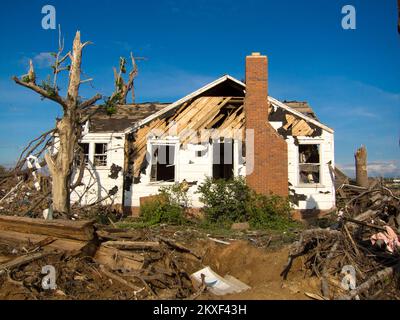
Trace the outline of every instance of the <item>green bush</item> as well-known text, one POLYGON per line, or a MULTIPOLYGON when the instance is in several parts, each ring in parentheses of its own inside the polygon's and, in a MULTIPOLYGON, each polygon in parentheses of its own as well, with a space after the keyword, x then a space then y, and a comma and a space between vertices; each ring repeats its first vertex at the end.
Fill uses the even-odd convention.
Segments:
POLYGON ((259 229, 270 229, 283 231, 296 224, 291 218, 291 206, 288 198, 275 195, 271 195, 267 196, 253 193, 252 200, 247 209, 248 210, 249 220, 251 227, 259 229))
POLYGON ((171 204, 161 200, 153 200, 145 203, 141 206, 140 211, 142 220, 148 225, 153 225, 162 223, 175 224, 181 224, 184 220, 183 211, 181 207, 176 205, 171 204))
POLYGON ((187 194, 188 188, 185 188, 185 184, 183 183, 176 183, 170 186, 162 187, 159 189, 160 195, 164 200, 172 205, 180 206, 185 212, 190 205, 190 202, 187 194))
POLYGON ((160 194, 153 200, 145 202, 140 209, 141 218, 143 223, 149 226, 162 223, 175 224, 182 224, 185 220, 185 214, 189 204, 187 193, 187 190, 183 189, 181 184, 176 184, 166 187, 161 187, 159 190, 160 194))
POLYGON ((246 207, 251 197, 251 190, 246 184, 243 178, 236 178, 233 180, 222 180, 224 179, 214 180, 208 177, 199 187, 197 192, 200 194, 200 201, 202 201, 204 205, 203 211, 207 220, 213 223, 222 223, 226 221, 233 222, 243 222, 248 220, 246 207))
POLYGON ((255 193, 246 183, 243 177, 230 180, 215 180, 208 178, 199 186, 198 193, 200 193, 200 199, 204 205, 203 211, 207 222, 222 225, 227 225, 237 222, 249 222, 251 227, 260 229, 261 228, 280 230, 284 230, 294 225, 291 219, 291 206, 288 198, 282 197, 275 195, 263 195, 255 193))

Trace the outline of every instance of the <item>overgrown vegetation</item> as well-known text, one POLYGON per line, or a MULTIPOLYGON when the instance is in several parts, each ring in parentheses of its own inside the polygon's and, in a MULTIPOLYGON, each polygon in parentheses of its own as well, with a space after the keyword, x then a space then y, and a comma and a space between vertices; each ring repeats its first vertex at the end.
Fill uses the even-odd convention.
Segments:
POLYGON ((207 223, 216 224, 225 227, 237 222, 248 222, 252 228, 261 229, 286 230, 297 225, 291 218, 291 206, 288 198, 272 195, 267 196, 255 193, 246 183, 242 177, 231 180, 214 180, 208 177, 199 187, 198 192, 200 195, 200 199, 205 205, 203 209, 207 223))
POLYGON ((104 104, 101 106, 105 108, 107 114, 111 116, 117 112, 117 105, 119 98, 120 100, 120 95, 118 94, 116 94, 111 97, 105 98, 104 100, 104 104))
MULTIPOLYGON (((42 80, 42 84, 38 86, 40 87, 46 91, 50 98, 51 97, 55 97, 60 89, 61 88, 56 87, 52 84, 50 76, 49 76, 45 79, 47 80, 42 80)), ((45 99, 45 97, 42 97, 42 99, 45 99)))
MULTIPOLYGON (((264 229, 280 231, 286 231, 290 229, 298 227, 298 224, 291 219, 291 206, 288 198, 272 195, 266 196, 255 193, 246 183, 244 178, 236 178, 232 180, 214 180, 208 177, 199 187, 197 192, 200 194, 200 199, 204 204, 203 212, 205 218, 199 222, 198 226, 206 229, 220 229, 229 230, 232 224, 238 222, 249 222, 251 228, 256 229, 264 229)), ((129 227, 136 228, 153 226, 164 223, 176 225, 180 225, 188 222, 186 218, 187 210, 190 206, 187 190, 184 185, 179 183, 166 187, 161 187, 158 195, 142 204, 140 210, 140 218, 133 223, 129 223, 129 227)))
POLYGON ((198 192, 200 195, 200 200, 205 204, 203 211, 204 211, 206 220, 212 223, 235 222, 241 222, 248 221, 248 217, 246 207, 251 199, 251 190, 246 184, 244 178, 237 178, 234 180, 222 180, 224 179, 214 180, 208 177, 199 187, 198 192))
POLYGON ((176 184, 160 188, 158 196, 151 200, 146 201, 140 208, 140 220, 137 222, 139 226, 143 226, 143 227, 166 223, 175 225, 179 225, 185 223, 185 215, 186 211, 189 206, 189 201, 187 193, 187 189, 184 188, 182 184, 176 184))

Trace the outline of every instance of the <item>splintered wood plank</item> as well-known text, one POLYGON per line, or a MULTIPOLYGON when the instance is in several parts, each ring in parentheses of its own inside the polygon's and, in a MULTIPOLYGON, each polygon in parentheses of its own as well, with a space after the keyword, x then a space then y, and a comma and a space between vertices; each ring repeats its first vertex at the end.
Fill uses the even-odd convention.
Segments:
POLYGON ((292 128, 292 135, 295 136, 305 136, 309 135, 313 133, 313 129, 308 125, 306 121, 302 119, 303 120, 298 121, 292 128))
MULTIPOLYGON (((4 243, 13 246, 21 246, 32 245, 33 247, 41 245, 39 244, 49 237, 44 235, 22 233, 13 231, 0 231, 0 243, 4 243)), ((41 246, 46 250, 58 250, 68 252, 75 252, 82 251, 87 246, 88 242, 84 241, 80 241, 68 239, 61 239, 57 238, 52 242, 41 246)))
POLYGON ((18 257, 10 261, 0 264, 0 273, 4 270, 9 270, 20 266, 29 263, 33 261, 38 260, 51 254, 52 253, 46 252, 39 252, 37 253, 33 253, 18 257))
POLYGON ((195 100, 195 102, 188 106, 184 113, 183 112, 182 116, 177 117, 174 121, 169 123, 163 136, 164 138, 169 135, 168 130, 173 126, 174 126, 178 135, 182 132, 182 130, 188 129, 188 127, 192 120, 196 118, 196 115, 201 113, 203 109, 207 106, 210 101, 212 101, 213 97, 202 97, 195 100))
POLYGON ((291 114, 286 114, 285 117, 287 122, 283 127, 283 129, 287 130, 289 127, 293 125, 296 120, 296 117, 291 114))
POLYGON ((206 125, 206 129, 210 129, 219 121, 225 116, 224 114, 220 114, 215 117, 206 125))
POLYGON ((132 270, 137 270, 143 267, 144 258, 142 254, 135 253, 119 250, 115 248, 107 247, 102 244, 98 249, 93 259, 98 263, 104 265, 113 270, 123 269, 132 270))
POLYGON ((47 220, 22 217, 6 216, 0 215, 0 230, 7 231, 12 231, 30 234, 35 234, 51 236, 62 238, 81 240, 87 241, 94 238, 94 220, 85 220, 79 221, 63 220, 59 219, 55 220, 47 220))
POLYGON ((204 106, 204 108, 190 121, 189 125, 185 125, 185 129, 192 131, 192 135, 188 133, 186 136, 181 136, 181 140, 183 145, 184 145, 190 141, 198 142, 197 133, 199 131, 207 126, 208 122, 216 117, 220 111, 222 107, 226 105, 230 101, 231 97, 224 98, 218 97, 214 97, 208 104, 204 106), (197 132, 194 135, 193 132, 197 132))
POLYGON ((197 111, 209 98, 207 97, 201 97, 203 98, 199 98, 194 101, 189 105, 179 114, 172 120, 174 121, 169 121, 169 122, 165 130, 167 133, 171 127, 177 125, 178 125, 178 133, 179 131, 179 124, 181 124, 187 122, 190 117, 192 117, 197 111))

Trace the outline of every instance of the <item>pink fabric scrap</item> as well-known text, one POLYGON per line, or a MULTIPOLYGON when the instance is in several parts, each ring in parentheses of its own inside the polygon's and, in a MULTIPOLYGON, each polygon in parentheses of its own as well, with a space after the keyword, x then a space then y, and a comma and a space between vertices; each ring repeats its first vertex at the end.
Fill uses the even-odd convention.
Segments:
POLYGON ((380 232, 371 236, 370 239, 373 246, 375 244, 377 240, 382 240, 386 243, 386 248, 389 252, 393 253, 396 248, 396 247, 400 247, 400 243, 399 238, 392 228, 388 226, 385 226, 386 231, 384 232, 380 232))

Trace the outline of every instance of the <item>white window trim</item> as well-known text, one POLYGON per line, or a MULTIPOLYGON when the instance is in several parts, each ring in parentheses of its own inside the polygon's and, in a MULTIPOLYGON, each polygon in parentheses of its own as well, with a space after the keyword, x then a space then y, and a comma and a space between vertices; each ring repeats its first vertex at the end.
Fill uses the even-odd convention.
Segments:
POLYGON ((179 174, 180 163, 179 159, 180 143, 179 137, 168 137, 164 139, 152 138, 148 138, 147 143, 147 151, 150 156, 150 164, 146 171, 146 175, 148 179, 148 185, 155 186, 165 186, 172 185, 180 181, 180 172, 179 174), (161 181, 151 181, 151 168, 153 161, 152 147, 155 145, 169 145, 175 147, 175 155, 174 153, 175 161, 175 174, 173 182, 161 181))
POLYGON ((78 142, 83 144, 85 144, 83 143, 89 144, 88 162, 89 163, 85 166, 95 170, 98 169, 108 169, 110 162, 110 154, 111 156, 110 149, 110 145, 111 145, 110 141, 102 140, 94 140, 87 141, 89 140, 82 140, 78 142), (94 163, 95 148, 95 144, 106 144, 107 146, 107 153, 106 151, 107 159, 107 164, 103 166, 95 166, 94 163))
POLYGON ((108 168, 109 166, 110 144, 108 141, 95 141, 91 143, 92 151, 91 161, 92 161, 94 169, 95 168, 108 168), (106 165, 98 166, 97 167, 94 163, 95 149, 95 144, 106 144, 106 161, 107 161, 106 165))
POLYGON ((324 161, 323 163, 324 157, 323 158, 324 150, 324 140, 322 139, 300 138, 298 138, 298 144, 296 147, 296 188, 325 188, 324 181, 324 161), (299 150, 299 145, 308 145, 319 145, 319 183, 300 183, 300 173, 299 150))

